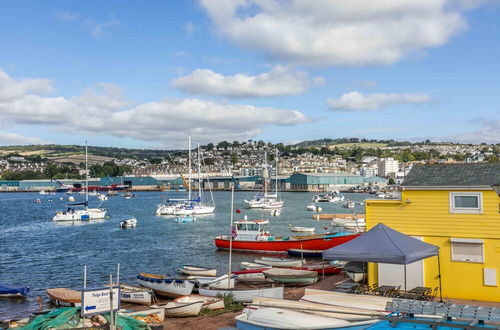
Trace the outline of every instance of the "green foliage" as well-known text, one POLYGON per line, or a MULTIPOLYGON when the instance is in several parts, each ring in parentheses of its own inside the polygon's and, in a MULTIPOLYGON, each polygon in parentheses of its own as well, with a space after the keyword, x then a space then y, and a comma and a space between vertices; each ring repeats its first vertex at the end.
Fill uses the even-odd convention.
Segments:
MULTIPOLYGON (((244 305, 239 302, 235 302, 232 294, 228 294, 223 296, 224 300, 225 308, 221 310, 210 310, 206 308, 203 308, 200 313, 200 316, 207 316, 223 314, 225 313, 232 312, 242 311, 244 309, 244 305)), ((219 298, 223 298, 220 295, 219 298)))
POLYGON ((107 161, 101 165, 97 164, 90 166, 89 171, 90 171, 89 175, 92 177, 121 176, 125 173, 133 171, 129 165, 123 165, 119 166, 112 161, 107 161))
POLYGON ((1 176, 0 178, 3 180, 31 180, 42 179, 44 178, 44 174, 42 172, 38 172, 29 170, 26 170, 22 171, 4 171, 1 176))

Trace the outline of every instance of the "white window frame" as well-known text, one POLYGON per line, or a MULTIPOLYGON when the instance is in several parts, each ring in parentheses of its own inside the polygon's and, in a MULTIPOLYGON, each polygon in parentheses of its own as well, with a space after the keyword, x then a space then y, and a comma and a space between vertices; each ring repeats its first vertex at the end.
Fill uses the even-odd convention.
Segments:
POLYGON ((483 203, 482 192, 450 192, 449 195, 449 212, 453 214, 482 214, 483 212, 483 203), (455 207, 455 197, 457 196, 473 196, 478 198, 478 207, 476 208, 471 208, 455 207))
POLYGON ((454 262, 459 262, 478 263, 484 263, 485 261, 484 241, 481 239, 476 239, 456 238, 452 238, 450 239, 451 251, 451 260, 454 262), (470 244, 481 245, 482 247, 481 259, 479 260, 470 260, 462 258, 458 258, 455 254, 454 252, 453 243, 470 244))

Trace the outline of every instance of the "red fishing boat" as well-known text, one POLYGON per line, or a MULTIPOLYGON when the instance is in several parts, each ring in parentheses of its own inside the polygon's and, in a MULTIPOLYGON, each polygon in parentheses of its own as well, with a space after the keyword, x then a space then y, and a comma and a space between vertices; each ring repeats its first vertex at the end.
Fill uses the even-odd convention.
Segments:
MULTIPOLYGON (((242 220, 235 221, 232 230, 232 249, 242 251, 269 252, 285 252, 292 249, 325 250, 344 243, 353 239, 359 236, 359 234, 347 233, 328 233, 315 235, 299 236, 290 236, 288 237, 272 235, 265 229, 269 222, 268 220, 242 220)), ((229 249, 230 245, 230 237, 226 236, 219 236, 215 238, 215 245, 220 249, 229 249)))

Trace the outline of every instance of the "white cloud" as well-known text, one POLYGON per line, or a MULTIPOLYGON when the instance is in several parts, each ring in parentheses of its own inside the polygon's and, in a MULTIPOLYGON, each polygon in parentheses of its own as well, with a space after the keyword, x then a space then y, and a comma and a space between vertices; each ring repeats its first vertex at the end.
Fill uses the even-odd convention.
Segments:
MULTIPOLYGON (((417 1, 401 0, 313 0, 199 0, 221 36, 226 37, 245 48, 258 51, 275 58, 301 64, 312 65, 376 65, 393 63, 401 59, 404 55, 444 44, 452 37, 465 28, 467 24, 463 15, 464 7, 456 4, 457 0, 421 0, 417 1)), ((461 0, 475 3, 479 0, 461 0)))
POLYGON ((365 94, 355 91, 353 91, 342 95, 339 99, 331 98, 327 100, 327 104, 330 109, 336 111, 354 111, 377 110, 395 105, 404 104, 424 104, 432 102, 431 97, 426 94, 401 94, 393 93, 385 94, 381 93, 365 94))
POLYGON ((13 100, 29 93, 43 94, 52 92, 53 90, 48 79, 33 79, 15 80, 11 78, 0 68, 0 102, 2 101, 13 100))
MULTIPOLYGON (((184 141, 188 133, 200 141, 240 140, 252 138, 271 125, 294 125, 310 121, 305 115, 297 111, 247 105, 225 104, 195 99, 168 99, 135 105, 125 100, 119 87, 111 84, 99 84, 93 88, 86 89, 81 95, 69 98, 61 97, 44 97, 40 94, 30 93, 27 89, 24 93, 17 93, 15 98, 0 98, 0 123, 13 125, 18 124, 45 125, 73 134, 90 134, 132 138, 147 141, 156 141, 174 146, 179 141, 184 141)), ((8 80, 15 83, 21 83, 5 75, 8 80)), ((0 95, 5 94, 0 87, 0 95)))
POLYGON ((197 69, 190 74, 173 80, 173 86, 184 92, 189 94, 222 96, 232 98, 265 97, 271 97, 300 94, 306 91, 307 87, 311 84, 317 84, 322 82, 320 77, 311 83, 309 81, 307 73, 299 71, 293 71, 284 66, 276 65, 271 71, 252 76, 241 74, 231 75, 225 76, 208 69, 197 69))
POLYGON ((443 141, 455 141, 465 143, 480 143, 484 142, 486 143, 495 144, 500 143, 500 119, 490 118, 476 118, 470 121, 474 125, 481 127, 474 131, 465 132, 458 134, 445 137, 441 137, 436 139, 443 141))
POLYGON ((85 27, 89 30, 92 36, 98 38, 104 36, 106 30, 121 23, 119 20, 112 16, 109 20, 101 23, 96 22, 94 19, 85 19, 83 23, 85 27))
POLYGON ((38 144, 42 144, 46 143, 46 142, 36 137, 29 137, 21 135, 14 133, 8 133, 0 132, 0 146, 3 145, 23 145, 38 144))

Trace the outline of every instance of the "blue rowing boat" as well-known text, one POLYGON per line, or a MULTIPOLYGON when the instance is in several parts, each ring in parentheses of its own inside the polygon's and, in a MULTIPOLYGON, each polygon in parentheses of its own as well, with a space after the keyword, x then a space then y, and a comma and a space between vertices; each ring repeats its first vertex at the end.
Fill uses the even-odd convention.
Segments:
POLYGON ((318 250, 298 249, 289 249, 287 252, 290 257, 295 257, 314 258, 322 258, 322 256, 323 250, 318 250))
POLYGON ((6 284, 1 284, 0 282, 0 297, 14 298, 25 297, 26 297, 29 291, 30 287, 28 286, 18 286, 6 284))

